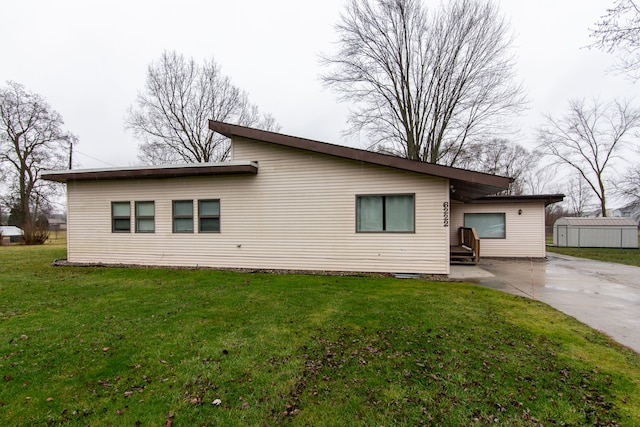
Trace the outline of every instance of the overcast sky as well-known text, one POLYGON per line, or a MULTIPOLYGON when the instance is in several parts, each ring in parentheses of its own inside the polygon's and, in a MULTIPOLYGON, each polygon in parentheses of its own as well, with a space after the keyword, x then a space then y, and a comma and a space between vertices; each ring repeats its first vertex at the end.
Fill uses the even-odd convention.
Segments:
MULTIPOLYGON (((348 106, 337 102, 334 94, 323 88, 319 80, 318 53, 332 51, 335 39, 334 26, 344 5, 345 0, 301 1, 288 0, 200 1, 195 0, 169 1, 97 1, 5 0, 2 6, 0 81, 12 80, 41 95, 63 116, 67 129, 80 138, 75 157, 80 168, 95 168, 136 165, 138 142, 124 129, 123 120, 127 110, 144 87, 146 69, 149 63, 159 58, 163 50, 174 50, 198 61, 213 57, 236 85, 248 92, 251 101, 263 111, 274 115, 284 133, 333 143, 364 147, 367 142, 343 137, 348 106)), ((501 9, 516 37, 515 48, 518 74, 531 100, 530 109, 519 119, 520 133, 514 138, 530 148, 535 144, 535 128, 541 124, 543 114, 561 114, 571 98, 599 98, 604 101, 619 98, 633 99, 639 93, 640 86, 629 83, 623 76, 605 74, 613 59, 607 54, 585 48, 589 43, 589 30, 614 0, 550 0, 524 1, 501 0, 501 9)), ((426 0, 433 7, 440 2, 426 0)))

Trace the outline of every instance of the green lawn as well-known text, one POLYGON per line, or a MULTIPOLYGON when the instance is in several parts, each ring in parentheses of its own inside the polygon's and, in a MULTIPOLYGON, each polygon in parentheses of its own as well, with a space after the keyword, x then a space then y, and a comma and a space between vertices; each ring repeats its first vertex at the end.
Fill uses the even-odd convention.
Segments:
MULTIPOLYGON (((597 248, 584 248, 556 247, 552 246, 553 240, 552 236, 547 238, 547 251, 560 254, 608 262, 619 263, 634 266, 640 266, 640 250, 636 249, 597 248)), ((640 231, 639 233, 639 240, 640 238, 640 231)))
POLYGON ((89 268, 50 267, 51 260, 65 256, 64 246, 57 244, 40 247, 0 247, 0 425, 160 426, 239 425, 291 425, 298 426, 395 425, 636 426, 640 424, 640 356, 541 303, 466 284, 383 278, 252 274, 197 270, 89 268))
POLYGON ((582 248, 560 247, 547 246, 547 251, 560 254, 591 259, 601 261, 617 263, 640 267, 640 250, 636 249, 597 248, 582 248))

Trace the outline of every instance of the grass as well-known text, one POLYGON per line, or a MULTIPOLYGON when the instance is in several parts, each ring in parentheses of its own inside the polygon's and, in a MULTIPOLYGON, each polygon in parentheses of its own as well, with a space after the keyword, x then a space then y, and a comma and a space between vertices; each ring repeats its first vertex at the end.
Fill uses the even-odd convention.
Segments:
POLYGON ((199 270, 88 268, 50 267, 51 260, 66 256, 63 245, 56 243, 38 247, 0 247, 0 419, 2 425, 136 426, 262 425, 512 425, 516 426, 563 425, 635 426, 640 424, 640 356, 591 329, 541 303, 466 284, 383 278, 254 274, 199 270))
MULTIPOLYGON (((636 249, 601 248, 586 248, 558 247, 547 245, 547 251, 560 254, 590 259, 607 262, 618 263, 640 267, 640 250, 636 249)), ((553 244, 552 238, 547 240, 547 243, 553 244)), ((639 233, 639 240, 640 238, 640 231, 639 233)))
POLYGON ((640 250, 636 249, 597 248, 582 248, 560 247, 547 246, 547 251, 560 254, 608 262, 617 263, 640 267, 640 250))

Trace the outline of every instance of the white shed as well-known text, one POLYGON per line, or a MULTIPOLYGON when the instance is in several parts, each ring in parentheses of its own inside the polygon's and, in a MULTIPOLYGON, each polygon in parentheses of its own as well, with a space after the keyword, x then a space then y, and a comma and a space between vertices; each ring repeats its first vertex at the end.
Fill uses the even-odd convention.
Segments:
POLYGON ((564 217, 559 219, 554 223, 553 234, 553 242, 555 246, 562 247, 587 247, 610 248, 638 248, 638 222, 630 218, 614 218, 588 217, 584 218, 564 217))
POLYGON ((23 230, 15 226, 0 226, 0 241, 3 246, 10 243, 17 242, 22 238, 23 234, 23 230))

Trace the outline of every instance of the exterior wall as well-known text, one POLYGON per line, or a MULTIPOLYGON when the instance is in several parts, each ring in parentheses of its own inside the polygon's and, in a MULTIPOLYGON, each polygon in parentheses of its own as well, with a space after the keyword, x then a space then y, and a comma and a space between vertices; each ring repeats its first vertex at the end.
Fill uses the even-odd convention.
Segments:
POLYGON ((449 274, 449 230, 443 222, 443 203, 449 201, 448 180, 366 164, 254 141, 235 140, 233 144, 233 159, 259 161, 258 175, 233 175, 187 178, 68 182, 68 259, 72 262, 88 262, 235 268, 391 272, 449 274), (356 194, 415 194, 415 233, 356 233, 356 194), (221 233, 172 234, 172 200, 219 199, 221 233), (155 201, 155 232, 149 234, 135 233, 132 207, 132 233, 111 233, 111 201, 155 201))
POLYGON ((464 225, 464 213, 505 213, 506 239, 481 239, 480 248, 480 257, 523 257, 542 258, 546 256, 544 202, 538 202, 467 204, 452 202, 451 215, 451 241, 454 245, 459 243, 458 229, 464 225), (521 208, 523 214, 517 214, 521 208))

